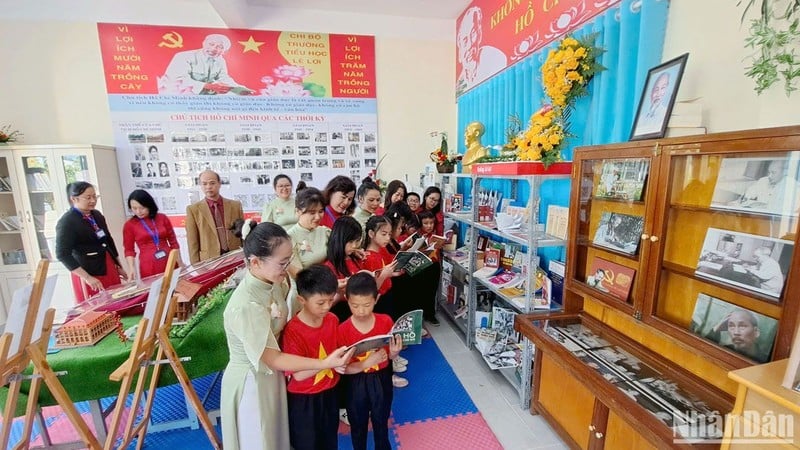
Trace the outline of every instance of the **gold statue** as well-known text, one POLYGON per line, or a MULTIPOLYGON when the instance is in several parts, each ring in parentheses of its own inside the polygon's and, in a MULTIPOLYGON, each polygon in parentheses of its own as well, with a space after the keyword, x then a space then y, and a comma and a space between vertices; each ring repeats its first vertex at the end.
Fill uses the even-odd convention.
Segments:
POLYGON ((466 151, 462 160, 462 170, 465 174, 471 172, 471 166, 480 159, 489 155, 489 151, 481 143, 481 136, 484 134, 485 128, 482 123, 476 121, 468 124, 465 130, 464 135, 466 151))

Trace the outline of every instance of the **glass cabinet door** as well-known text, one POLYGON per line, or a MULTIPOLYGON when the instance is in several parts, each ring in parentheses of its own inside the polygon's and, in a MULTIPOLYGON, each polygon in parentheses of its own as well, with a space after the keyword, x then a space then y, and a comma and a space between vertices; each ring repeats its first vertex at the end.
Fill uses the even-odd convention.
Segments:
POLYGON ((579 184, 572 189, 571 218, 577 231, 575 240, 570 243, 569 268, 568 275, 572 289, 612 305, 629 313, 638 315, 641 302, 645 294, 646 276, 642 271, 643 263, 647 258, 649 240, 648 199, 655 195, 650 188, 650 175, 653 170, 652 148, 626 150, 625 157, 617 157, 611 152, 576 152, 575 161, 579 184))
POLYGON ((771 355, 780 328, 788 330, 790 340, 796 318, 785 314, 784 307, 797 234, 800 197, 800 151, 758 151, 733 153, 677 152, 669 157, 668 170, 662 170, 667 186, 663 218, 657 234, 662 235, 662 251, 652 256, 653 279, 658 287, 649 312, 669 333, 686 339, 735 367, 764 362, 789 355, 771 355))
POLYGON ((20 157, 22 172, 27 188, 30 210, 26 212, 26 224, 34 230, 31 235, 35 235, 36 252, 39 257, 52 259, 54 247, 55 224, 59 217, 59 213, 56 207, 56 195, 66 196, 65 188, 57 185, 49 156, 26 154, 20 157))
POLYGON ((17 182, 12 161, 3 155, 0 159, 0 249, 3 267, 25 269, 28 263, 28 256, 25 250, 25 244, 23 208, 19 192, 14 191, 15 186, 20 186, 17 182))
POLYGON ((93 182, 90 178, 89 164, 87 156, 82 154, 74 154, 72 155, 63 155, 60 157, 66 184, 67 184, 79 181, 93 182))

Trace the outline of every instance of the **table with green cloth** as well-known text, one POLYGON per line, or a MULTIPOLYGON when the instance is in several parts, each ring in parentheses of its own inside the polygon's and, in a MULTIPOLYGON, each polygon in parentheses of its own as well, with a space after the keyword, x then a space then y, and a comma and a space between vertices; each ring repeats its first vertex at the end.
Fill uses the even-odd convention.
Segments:
MULTIPOLYGON (((115 370, 129 357, 133 341, 122 342, 117 333, 112 332, 94 346, 64 349, 56 353, 47 355, 47 361, 54 371, 68 371, 66 375, 58 377, 73 402, 116 396, 119 392, 120 383, 109 380, 109 375, 115 370)), ((231 288, 222 296, 221 300, 190 328, 183 338, 170 338, 179 357, 191 357, 191 361, 183 361, 183 367, 191 380, 223 370, 228 363, 229 355, 223 323, 223 312, 233 291, 231 288)), ((162 367, 159 386, 165 386, 179 382, 168 364, 162 367)), ((46 406, 57 404, 44 384, 39 397, 39 405, 46 406)), ((127 329, 139 322, 142 316, 122 317, 123 328, 127 329)), ((22 390, 27 394, 30 384, 23 384, 22 390)))

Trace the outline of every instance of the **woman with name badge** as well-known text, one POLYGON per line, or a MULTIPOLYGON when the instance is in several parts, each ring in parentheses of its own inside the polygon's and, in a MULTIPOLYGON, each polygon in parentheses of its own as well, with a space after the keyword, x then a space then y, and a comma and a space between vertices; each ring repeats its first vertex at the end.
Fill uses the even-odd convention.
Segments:
MULTIPOLYGON (((128 207, 134 215, 123 225, 123 246, 128 269, 128 282, 136 279, 136 272, 135 260, 136 252, 134 246, 138 249, 139 268, 138 272, 141 278, 163 273, 166 269, 167 257, 170 251, 179 247, 174 230, 167 216, 158 212, 158 208, 153 198, 147 191, 138 189, 131 192, 128 198, 128 207)), ((179 255, 177 261, 178 267, 184 267, 179 255)))
POLYGON ((116 246, 108 229, 105 218, 95 207, 99 198, 92 184, 85 182, 74 182, 67 185, 67 194, 73 206, 59 220, 56 226, 56 257, 72 274, 72 282, 77 302, 82 302, 106 287, 117 285, 128 276, 120 263, 116 246))

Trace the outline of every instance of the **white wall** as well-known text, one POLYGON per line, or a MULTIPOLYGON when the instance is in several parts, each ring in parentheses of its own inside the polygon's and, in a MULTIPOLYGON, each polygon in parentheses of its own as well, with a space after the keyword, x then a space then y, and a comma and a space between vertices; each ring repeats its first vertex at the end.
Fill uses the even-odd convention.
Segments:
MULTIPOLYGON (((142 1, 73 1, 67 11, 57 0, 22 1, 0 0, 0 10, 5 11, 0 21, 0 58, 6 70, 0 71, 0 86, 4 86, 0 111, 0 125, 11 124, 25 133, 24 144, 66 143, 92 143, 114 145, 95 21, 162 24, 206 27, 225 27, 224 23, 208 2, 202 0, 142 1)), ((431 151, 428 131, 445 129, 454 135, 456 127, 456 105, 452 87, 455 73, 455 49, 452 22, 438 19, 396 18, 382 16, 250 7, 249 28, 262 29, 367 34, 376 35, 379 147, 381 155, 388 155, 380 169, 379 176, 384 179, 416 179, 431 151)))
POLYGON ((790 98, 785 95, 782 83, 777 83, 768 91, 759 96, 754 92, 754 81, 744 75, 744 68, 750 64, 746 60, 753 50, 744 48, 744 40, 748 33, 748 25, 739 25, 743 9, 730 0, 671 0, 663 58, 664 62, 686 52, 690 53, 688 63, 680 89, 678 101, 699 97, 704 109, 704 123, 710 132, 715 132, 800 124, 800 92, 795 92, 790 98))

